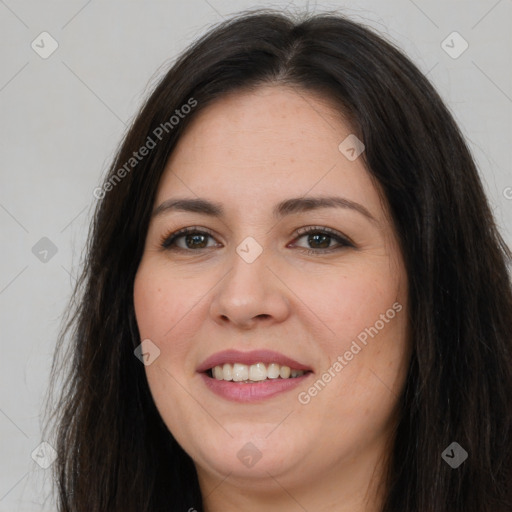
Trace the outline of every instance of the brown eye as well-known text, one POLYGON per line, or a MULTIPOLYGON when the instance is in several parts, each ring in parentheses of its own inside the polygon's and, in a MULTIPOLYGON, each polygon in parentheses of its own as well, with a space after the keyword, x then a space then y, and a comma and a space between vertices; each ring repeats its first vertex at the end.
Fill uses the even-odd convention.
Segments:
POLYGON ((312 226, 296 231, 300 236, 294 240, 296 241, 302 238, 306 238, 309 248, 304 251, 308 254, 323 254, 336 251, 348 247, 355 247, 355 245, 340 233, 337 232, 329 228, 323 227, 312 226), (331 244, 333 240, 338 244, 333 246, 331 244))
MULTIPOLYGON (((336 231, 325 227, 311 226, 297 231, 298 237, 295 238, 294 244, 300 239, 305 238, 309 247, 300 251, 309 254, 324 254, 340 250, 344 248, 351 247, 355 248, 355 245, 346 237, 336 231)), ((167 235, 162 238, 161 245, 163 249, 171 251, 185 251, 192 252, 204 249, 208 249, 220 245, 214 244, 208 245, 209 239, 214 240, 213 236, 210 232, 194 227, 188 227, 167 235)))
POLYGON ((213 237, 210 233, 193 228, 185 228, 162 238, 161 247, 167 250, 179 250, 190 251, 212 247, 207 245, 208 243, 208 239, 213 237), (183 240, 184 246, 176 242, 183 240))

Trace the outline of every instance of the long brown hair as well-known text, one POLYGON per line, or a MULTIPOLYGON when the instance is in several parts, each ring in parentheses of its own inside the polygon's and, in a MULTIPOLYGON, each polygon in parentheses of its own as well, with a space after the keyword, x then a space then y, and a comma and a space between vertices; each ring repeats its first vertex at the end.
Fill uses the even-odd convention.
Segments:
POLYGON ((202 499, 193 462, 166 428, 151 397, 143 366, 133 353, 140 340, 133 307, 133 282, 142 254, 155 193, 166 162, 187 126, 202 109, 227 93, 273 82, 320 93, 334 102, 367 148, 363 156, 369 173, 377 180, 388 202, 408 274, 412 356, 405 387, 399 400, 400 418, 390 460, 383 512, 503 512, 512 510, 512 292, 507 266, 512 257, 496 228, 475 164, 454 120, 425 76, 396 48, 369 29, 338 14, 305 15, 299 20, 268 9, 239 15, 216 26, 183 53, 153 91, 125 136, 103 185, 91 227, 83 267, 57 348, 52 372, 54 383, 47 430, 54 429, 53 443, 59 454, 54 466, 59 512, 141 512, 202 510, 202 499), (467 461, 453 470, 440 455, 454 441, 468 452, 467 461), (156 145, 133 166, 126 164, 151 137, 156 145), (197 103, 176 124, 169 119, 192 99, 197 103))

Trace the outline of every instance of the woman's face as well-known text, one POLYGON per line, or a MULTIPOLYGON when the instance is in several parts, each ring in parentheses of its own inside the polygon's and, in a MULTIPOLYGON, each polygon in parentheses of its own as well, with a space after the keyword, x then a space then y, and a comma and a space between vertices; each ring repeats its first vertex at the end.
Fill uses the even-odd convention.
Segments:
POLYGON ((269 85, 250 93, 240 92, 215 102, 196 117, 176 146, 159 185, 144 252, 135 280, 134 299, 139 332, 149 354, 145 368, 152 395, 166 426, 195 463, 201 484, 217 484, 228 476, 240 485, 256 486, 270 476, 287 490, 335 478, 366 479, 385 452, 408 362, 407 325, 407 278, 391 222, 353 142, 350 126, 341 121, 335 111, 313 94, 269 85), (287 379, 289 367, 309 371, 287 379), (185 227, 191 230, 172 241, 170 235, 185 227), (207 370, 217 365, 213 379, 207 370), (237 351, 242 354, 221 354, 225 351, 237 351))

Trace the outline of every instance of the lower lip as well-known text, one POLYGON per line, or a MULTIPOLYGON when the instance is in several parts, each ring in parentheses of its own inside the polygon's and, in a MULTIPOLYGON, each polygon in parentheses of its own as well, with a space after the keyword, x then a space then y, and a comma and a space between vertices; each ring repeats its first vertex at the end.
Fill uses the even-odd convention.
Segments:
POLYGON ((219 380, 210 377, 205 373, 200 373, 207 387, 214 393, 224 398, 232 401, 246 403, 260 401, 291 390, 303 383, 313 372, 309 372, 299 377, 284 379, 266 379, 268 380, 252 383, 248 383, 219 380))

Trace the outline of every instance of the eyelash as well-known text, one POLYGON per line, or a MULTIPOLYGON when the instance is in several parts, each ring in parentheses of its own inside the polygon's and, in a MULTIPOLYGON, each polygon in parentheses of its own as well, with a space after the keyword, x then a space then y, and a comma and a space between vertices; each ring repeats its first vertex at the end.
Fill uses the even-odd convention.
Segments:
MULTIPOLYGON (((347 237, 336 231, 330 228, 317 226, 310 226, 297 230, 294 240, 295 241, 309 234, 321 234, 326 235, 335 240, 340 244, 336 247, 321 249, 304 249, 299 248, 300 252, 311 255, 325 254, 335 252, 347 247, 355 248, 355 245, 347 237)), ((160 244, 162 249, 170 251, 187 252, 197 252, 206 249, 211 249, 211 247, 200 249, 184 249, 175 245, 176 240, 190 234, 196 234, 209 236, 214 238, 212 233, 207 229, 195 227, 188 227, 177 231, 165 234, 161 239, 160 244)))

